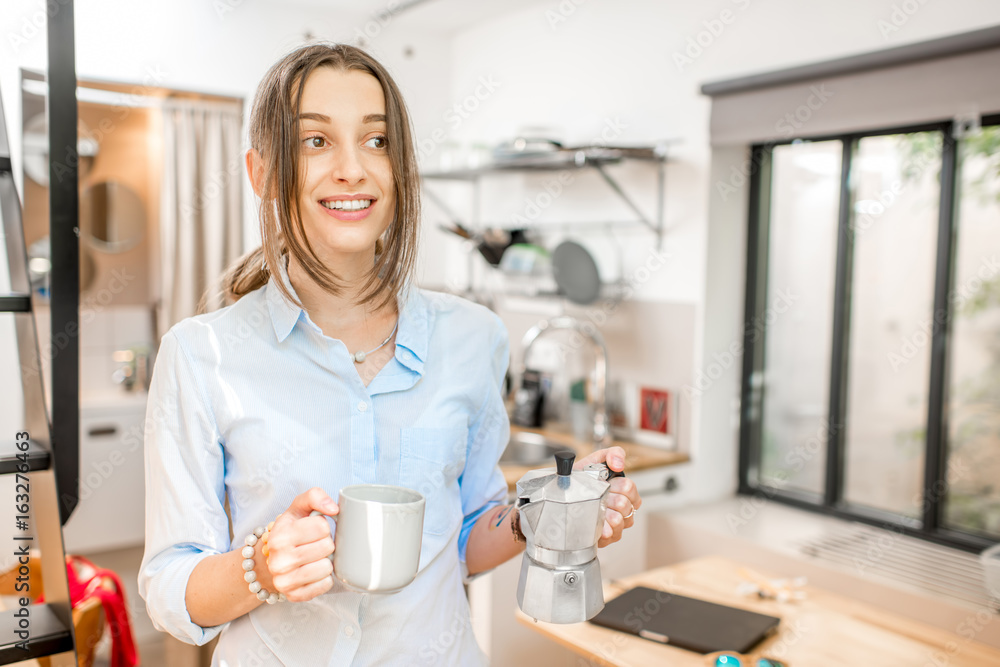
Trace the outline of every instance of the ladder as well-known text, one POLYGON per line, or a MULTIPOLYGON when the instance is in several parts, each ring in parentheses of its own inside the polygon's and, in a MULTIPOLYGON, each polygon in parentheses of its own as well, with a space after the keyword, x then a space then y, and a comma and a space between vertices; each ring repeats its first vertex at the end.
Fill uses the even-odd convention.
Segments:
MULTIPOLYGON (((53 667, 76 666, 71 608, 61 528, 62 524, 48 419, 45 406, 39 350, 35 327, 20 205, 13 175, 3 107, 0 100, 0 214, 7 256, 0 256, 0 356, 12 354, 15 346, 19 365, 23 410, 0 405, 0 517, 6 517, 12 509, 10 525, 0 526, 0 554, 40 553, 40 566, 46 603, 20 606, 20 598, 0 612, 0 666, 47 656, 53 667)), ((17 595, 37 597, 39 584, 27 576, 18 585, 27 584, 28 588, 17 595)), ((1 391, 17 391, 18 377, 0 377, 1 391)))

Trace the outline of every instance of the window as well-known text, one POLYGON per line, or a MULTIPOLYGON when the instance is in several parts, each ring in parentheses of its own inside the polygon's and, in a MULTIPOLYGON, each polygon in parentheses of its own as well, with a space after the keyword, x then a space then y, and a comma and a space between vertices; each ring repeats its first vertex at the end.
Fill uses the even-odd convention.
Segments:
POLYGON ((976 551, 1000 539, 1000 117, 984 118, 982 129, 955 139, 951 123, 755 145, 748 244, 746 321, 767 326, 746 326, 742 394, 740 490, 898 530, 976 551))

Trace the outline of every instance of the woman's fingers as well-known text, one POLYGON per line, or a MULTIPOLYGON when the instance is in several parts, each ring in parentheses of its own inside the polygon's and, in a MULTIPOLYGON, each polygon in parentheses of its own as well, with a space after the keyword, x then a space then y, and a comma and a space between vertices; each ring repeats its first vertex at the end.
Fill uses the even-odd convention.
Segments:
POLYGON ((275 575, 273 579, 276 590, 284 594, 289 600, 298 602, 308 600, 332 589, 333 581, 331 575, 333 571, 332 562, 326 558, 321 558, 320 560, 303 565, 288 573, 275 575))
POLYGON ((598 542, 598 547, 604 547, 621 539, 624 530, 634 525, 634 511, 640 507, 642 502, 634 483, 629 477, 619 477, 611 479, 610 490, 606 503, 607 508, 604 525, 601 536, 598 542))
POLYGON ((318 516, 309 516, 290 522, 276 522, 273 528, 269 531, 268 544, 270 552, 291 550, 298 546, 315 542, 331 535, 330 527, 325 517, 317 515, 318 516))
POLYGON ((334 550, 334 540, 329 535, 313 542, 276 550, 272 545, 267 560, 267 565, 273 576, 288 573, 305 565, 321 560, 329 561, 328 557, 334 550))
POLYGON ((598 547, 603 547, 620 540, 622 536, 622 532, 625 527, 626 522, 621 513, 616 510, 610 509, 606 511, 605 522, 601 537, 598 542, 598 547))
MULTIPOLYGON (((642 501, 634 482, 628 477, 618 477, 610 480, 610 489, 609 498, 616 495, 624 496, 628 501, 632 507, 638 508, 641 507, 642 501)), ((631 510, 627 509, 625 515, 631 510)))
POLYGON ((328 520, 325 515, 335 515, 340 508, 318 487, 299 495, 286 510, 276 520, 268 535, 268 553, 266 564, 274 588, 292 601, 306 601, 328 591, 332 586, 332 562, 328 557, 335 549, 328 520))
POLYGON ((314 487, 296 496, 286 511, 279 515, 275 522, 275 527, 289 525, 295 521, 309 516, 313 510, 331 516, 337 514, 339 510, 337 503, 320 487, 314 487))

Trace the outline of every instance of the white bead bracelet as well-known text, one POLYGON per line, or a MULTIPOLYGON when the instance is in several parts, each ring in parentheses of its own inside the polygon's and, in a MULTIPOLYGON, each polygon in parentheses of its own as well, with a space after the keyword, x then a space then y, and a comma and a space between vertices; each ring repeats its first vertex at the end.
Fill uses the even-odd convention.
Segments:
POLYGON ((261 601, 270 604, 288 600, 283 593, 269 593, 263 589, 254 570, 255 564, 254 558, 255 552, 255 547, 266 530, 262 527, 258 527, 245 538, 245 545, 241 553, 243 557, 242 567, 245 572, 244 579, 248 584, 249 590, 261 601))

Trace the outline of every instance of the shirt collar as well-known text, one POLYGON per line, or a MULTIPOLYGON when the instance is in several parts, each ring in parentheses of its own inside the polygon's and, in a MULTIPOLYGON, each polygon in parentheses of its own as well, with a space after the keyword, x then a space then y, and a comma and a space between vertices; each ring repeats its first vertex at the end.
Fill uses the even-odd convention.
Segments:
MULTIPOLYGON (((396 358, 413 371, 422 372, 428 348, 432 313, 425 296, 417 287, 407 283, 398 299, 399 317, 399 324, 396 336, 396 358)), ((281 291, 277 281, 282 280, 293 297, 298 298, 287 272, 287 255, 282 255, 277 274, 272 273, 267 286, 265 295, 272 323, 278 342, 283 342, 290 334, 300 319, 308 319, 305 311, 287 298, 281 291)))
POLYGON ((279 288, 278 279, 282 281, 294 298, 298 301, 298 297, 288 277, 287 268, 287 255, 282 255, 279 264, 277 275, 272 271, 265 294, 270 315, 276 336, 279 343, 283 342, 288 336, 303 313, 303 309, 287 298, 279 288))

